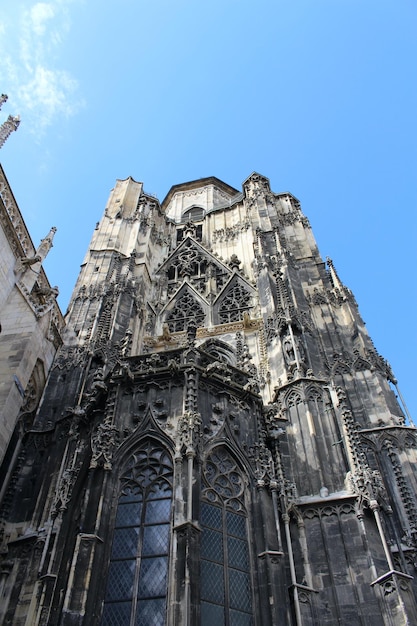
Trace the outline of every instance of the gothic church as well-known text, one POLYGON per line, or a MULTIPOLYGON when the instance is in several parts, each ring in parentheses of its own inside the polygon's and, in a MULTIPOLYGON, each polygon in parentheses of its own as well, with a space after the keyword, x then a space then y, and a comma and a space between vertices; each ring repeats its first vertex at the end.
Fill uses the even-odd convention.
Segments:
POLYGON ((11 458, 1 509, 0 621, 7 626, 397 626, 417 624, 416 585, 417 511, 417 432, 396 396, 394 375, 371 341, 351 291, 342 283, 331 260, 322 260, 309 224, 294 195, 272 192, 267 177, 254 173, 244 181, 241 192, 214 177, 173 186, 161 204, 132 178, 117 181, 100 222, 96 226, 71 299, 62 338, 39 408, 31 421, 21 428, 18 447, 11 458))

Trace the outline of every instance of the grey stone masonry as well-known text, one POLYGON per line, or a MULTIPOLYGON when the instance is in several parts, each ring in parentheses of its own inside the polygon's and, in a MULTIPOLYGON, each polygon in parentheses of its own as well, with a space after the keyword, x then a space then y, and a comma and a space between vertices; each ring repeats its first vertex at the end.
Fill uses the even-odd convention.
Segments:
POLYGON ((26 430, 33 419, 34 413, 42 393, 48 372, 58 347, 61 345, 61 331, 64 324, 61 312, 56 301, 57 288, 51 288, 41 264, 52 244, 53 228, 37 249, 33 244, 4 172, 0 166, 0 377, 0 463, 3 459, 16 428, 26 430))
MULTIPOLYGON (((342 283, 332 260, 321 258, 308 220, 293 194, 272 192, 268 179, 255 172, 244 181, 240 191, 212 176, 173 186, 162 203, 131 178, 116 181, 102 218, 95 229, 71 298, 63 342, 55 358, 44 393, 31 425, 16 441, 16 453, 8 464, 1 508, 0 620, 11 625, 95 626, 151 624, 175 626, 335 626, 399 626, 416 624, 417 432, 396 399, 394 375, 371 341, 351 291, 342 283)), ((15 315, 26 303, 24 288, 16 290, 15 315)), ((10 359, 21 359, 18 342, 9 344, 10 359)))

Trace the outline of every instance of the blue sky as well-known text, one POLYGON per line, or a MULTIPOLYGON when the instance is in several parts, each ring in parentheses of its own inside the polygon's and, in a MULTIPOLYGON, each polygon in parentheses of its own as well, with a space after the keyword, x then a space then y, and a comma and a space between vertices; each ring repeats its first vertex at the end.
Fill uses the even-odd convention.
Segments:
POLYGON ((36 245, 53 224, 58 228, 53 249, 45 264, 51 284, 60 286, 60 307, 65 310, 96 221, 100 218, 115 179, 132 176, 162 200, 172 185, 212 174, 239 189, 243 180, 255 169, 268 177, 275 192, 290 191, 301 201, 304 213, 309 217, 323 257, 331 256, 343 282, 353 291, 378 351, 390 361, 413 417, 417 423, 417 400, 415 395, 417 226, 416 210, 417 6, 414 0, 218 0, 124 0, 101 2, 94 0, 18 0, 0 8, 0 91, 10 96, 0 113, 0 123, 10 114, 20 114, 22 122, 0 153, 0 159, 36 245))

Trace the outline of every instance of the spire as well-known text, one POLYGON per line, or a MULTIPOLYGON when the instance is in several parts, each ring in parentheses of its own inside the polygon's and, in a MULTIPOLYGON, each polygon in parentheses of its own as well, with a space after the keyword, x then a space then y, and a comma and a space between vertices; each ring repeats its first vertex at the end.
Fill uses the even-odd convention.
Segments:
POLYGON ((16 274, 20 274, 20 281, 24 286, 30 292, 39 276, 41 269, 41 265, 53 245, 53 238, 57 229, 54 225, 49 231, 45 238, 42 239, 38 247, 34 256, 30 257, 21 257, 17 262, 14 270, 16 274))
POLYGON ((53 245, 53 238, 56 232, 57 229, 54 225, 50 230, 46 237, 42 239, 36 253, 44 259, 53 245))

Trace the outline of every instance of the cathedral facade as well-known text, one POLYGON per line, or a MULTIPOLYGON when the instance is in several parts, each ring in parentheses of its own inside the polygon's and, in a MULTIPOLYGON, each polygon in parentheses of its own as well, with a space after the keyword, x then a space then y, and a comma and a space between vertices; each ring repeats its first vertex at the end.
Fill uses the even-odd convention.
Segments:
POLYGON ((244 181, 241 192, 213 177, 173 186, 161 204, 133 179, 118 180, 92 238, 69 305, 63 338, 33 424, 22 433, 1 506, 0 621, 17 626, 223 626, 404 625, 417 623, 415 568, 417 541, 416 465, 417 433, 393 392, 396 382, 387 362, 378 354, 368 334, 352 293, 342 283, 331 260, 322 261, 308 221, 294 195, 272 192, 267 178, 255 173, 244 181))

